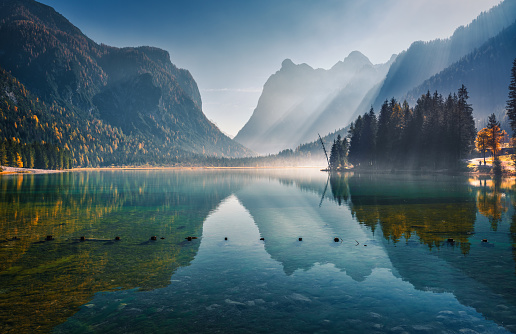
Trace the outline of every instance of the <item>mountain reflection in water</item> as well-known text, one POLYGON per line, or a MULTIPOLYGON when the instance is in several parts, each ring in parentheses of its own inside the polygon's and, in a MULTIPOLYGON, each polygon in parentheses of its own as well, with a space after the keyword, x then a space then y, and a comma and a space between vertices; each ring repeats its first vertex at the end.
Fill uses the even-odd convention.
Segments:
POLYGON ((318 171, 281 169, 277 170, 108 171, 0 177, 0 205, 2 214, 0 228, 0 332, 27 333, 36 331, 79 332, 179 332, 246 331, 289 332, 347 329, 351 332, 403 330, 450 330, 505 331, 490 321, 516 332, 516 297, 514 197, 515 179, 494 180, 454 176, 432 176, 335 174, 331 176, 326 190, 327 174, 318 171), (55 241, 44 241, 47 235, 52 235, 55 241), (123 238, 119 243, 113 240, 116 234, 123 238), (188 235, 200 237, 187 242, 188 235), (154 234, 159 240, 149 241, 154 234))

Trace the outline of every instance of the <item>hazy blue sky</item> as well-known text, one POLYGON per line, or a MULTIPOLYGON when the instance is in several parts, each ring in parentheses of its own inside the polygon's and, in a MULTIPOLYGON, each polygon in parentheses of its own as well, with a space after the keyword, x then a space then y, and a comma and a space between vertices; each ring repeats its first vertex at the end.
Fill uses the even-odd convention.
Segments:
POLYGON ((225 132, 233 137, 249 118, 256 105, 263 85, 269 76, 279 69, 283 60, 288 57, 296 63, 306 63, 315 68, 329 68, 355 50, 361 51, 374 63, 385 63, 391 55, 406 50, 413 41, 449 37, 458 26, 468 24, 479 14, 497 4, 499 0, 262 0, 145 0, 42 0, 41 2, 53 7, 96 42, 120 47, 129 46, 152 45, 169 51, 172 61, 176 66, 188 69, 194 77, 201 91, 204 113, 225 132))

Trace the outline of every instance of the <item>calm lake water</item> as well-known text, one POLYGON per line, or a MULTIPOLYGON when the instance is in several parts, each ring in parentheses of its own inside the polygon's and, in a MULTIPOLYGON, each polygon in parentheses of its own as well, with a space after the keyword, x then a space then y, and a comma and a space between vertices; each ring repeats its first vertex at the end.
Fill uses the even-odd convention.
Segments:
POLYGON ((342 174, 329 179, 326 173, 310 169, 275 170, 181 170, 101 171, 0 177, 0 333, 214 333, 495 333, 516 332, 516 179, 493 180, 471 176, 342 174))

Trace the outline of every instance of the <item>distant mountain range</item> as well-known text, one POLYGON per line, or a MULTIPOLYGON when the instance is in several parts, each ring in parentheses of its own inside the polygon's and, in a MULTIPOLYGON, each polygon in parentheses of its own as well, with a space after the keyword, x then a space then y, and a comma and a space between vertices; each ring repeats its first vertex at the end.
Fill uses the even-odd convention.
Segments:
MULTIPOLYGON (((62 146, 67 145, 74 155, 76 163, 80 165, 101 165, 106 161, 115 164, 140 163, 173 163, 193 154, 232 157, 247 156, 254 153, 226 136, 203 114, 200 94, 195 81, 187 70, 177 68, 170 60, 168 52, 154 47, 117 48, 95 43, 65 18, 50 7, 31 0, 0 0, 0 67, 9 72, 1 74, 11 76, 30 93, 31 99, 42 100, 46 106, 40 105, 39 111, 55 121, 56 131, 64 135, 58 136, 42 133, 40 128, 31 129, 32 135, 22 131, 18 139, 28 142, 41 137, 62 146), (73 129, 69 125, 82 122, 81 128, 73 129), (111 143, 97 139, 110 137, 111 143), (91 162, 93 157, 101 157, 100 161, 91 162), (74 136, 84 140, 73 141, 74 136), (85 161, 84 156, 91 157, 85 161)), ((11 91, 9 87, 0 87, 0 94, 15 97, 5 101, 12 107, 16 106, 18 92, 11 91)), ((30 119, 36 110, 21 110, 30 119)))
POLYGON ((490 10, 481 14, 467 26, 459 27, 450 38, 433 40, 429 42, 415 42, 406 50, 383 65, 372 65, 365 56, 356 51, 327 71, 320 69, 315 70, 305 64, 295 65, 289 60, 284 61, 280 70, 271 76, 266 83, 253 115, 234 139, 259 153, 275 153, 284 148, 295 148, 303 143, 315 140, 318 133, 325 134, 345 127, 359 115, 365 113, 373 106, 377 113, 384 100, 393 98, 401 101, 405 99, 413 106, 419 97, 428 91, 437 91, 445 96, 456 91, 463 84, 468 88, 475 118, 482 119, 494 112, 498 114, 503 113, 508 91, 510 69, 516 54, 516 1, 506 0, 490 10))
POLYGON ((318 132, 324 135, 341 127, 340 125, 352 121, 351 116, 369 91, 382 81, 395 57, 385 64, 379 65, 374 65, 361 52, 355 51, 328 70, 314 69, 306 64, 295 65, 290 59, 283 61, 281 69, 267 80, 255 111, 246 125, 242 128, 234 139, 246 146, 260 153, 276 153, 284 148, 295 148, 301 143, 310 141, 317 137, 318 132), (337 128, 335 118, 340 120, 337 128))

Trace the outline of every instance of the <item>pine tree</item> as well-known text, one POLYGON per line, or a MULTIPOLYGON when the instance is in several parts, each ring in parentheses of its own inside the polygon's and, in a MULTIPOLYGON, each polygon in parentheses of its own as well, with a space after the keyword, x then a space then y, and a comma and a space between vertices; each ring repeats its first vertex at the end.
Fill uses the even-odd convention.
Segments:
POLYGON ((349 149, 348 158, 349 162, 355 166, 355 167, 359 166, 362 160, 362 142, 361 142, 363 127, 363 118, 359 115, 355 122, 350 126, 349 135, 350 140, 349 145, 349 149))
POLYGON ((456 151, 454 143, 457 139, 456 131, 455 116, 456 109, 457 103, 457 96, 454 92, 453 96, 450 92, 444 104, 443 109, 443 133, 442 138, 444 143, 442 152, 443 160, 445 161, 445 165, 450 166, 455 165, 456 157, 456 151))
POLYGON ((506 106, 507 115, 510 121, 510 123, 513 133, 513 137, 516 137, 516 57, 513 62, 511 73, 511 81, 509 85, 509 93, 508 95, 509 99, 506 106))
POLYGON ((337 171, 343 169, 347 164, 347 153, 348 147, 347 140, 342 138, 339 134, 336 140, 334 140, 330 153, 329 164, 330 170, 337 171))
POLYGON ((389 104, 387 100, 385 100, 381 107, 378 119, 378 126, 376 142, 376 154, 377 152, 376 159, 377 163, 382 165, 385 164, 392 148, 391 145, 391 134, 390 127, 392 110, 389 110, 389 104))
MULTIPOLYGON (((515 57, 511 71, 511 81, 509 85, 509 93, 508 95, 509 99, 507 102, 506 108, 507 116, 509 119, 513 134, 511 135, 516 138, 516 59, 515 57)), ((516 164, 516 154, 513 154, 512 159, 516 164)), ((513 146, 516 146, 513 139, 513 146)), ((516 150, 516 147, 512 147, 515 148, 516 150)))
POLYGON ((4 140, 3 139, 0 143, 0 165, 3 166, 7 166, 7 154, 6 141, 4 140))
POLYGON ((489 134, 487 145, 488 149, 492 152, 494 161, 496 160, 499 153, 501 149, 501 143, 506 132, 500 129, 500 123, 495 119, 497 118, 494 113, 489 116, 488 121, 487 129, 489 134))
POLYGON ((456 149, 456 160, 457 162, 471 152, 476 135, 476 131, 473 116, 473 109, 467 101, 469 97, 466 87, 463 84, 458 91, 458 98, 455 116, 457 136, 456 149))
POLYGON ((442 124, 443 108, 444 102, 441 95, 436 90, 429 102, 428 108, 426 111, 426 117, 421 131, 424 142, 424 147, 423 151, 425 154, 421 156, 424 157, 424 164, 435 169, 438 167, 438 160, 440 160, 440 148, 442 145, 442 124))
POLYGON ((337 138, 337 140, 339 143, 338 148, 337 146, 338 151, 338 155, 339 159, 338 163, 340 167, 340 168, 344 168, 347 164, 348 144, 347 139, 345 138, 341 138, 340 133, 337 138))
POLYGON ((330 170, 333 171, 337 170, 338 164, 338 152, 337 143, 334 139, 330 152, 329 165, 330 170))
POLYGON ((404 164, 410 166, 415 166, 419 164, 422 159, 420 158, 425 155, 422 149, 422 132, 421 130, 423 126, 425 114, 425 110, 424 106, 426 103, 427 96, 429 96, 429 91, 427 95, 423 95, 418 99, 414 108, 407 111, 407 120, 405 129, 402 136, 400 151, 403 154, 399 157, 404 164))
POLYGON ((376 143, 377 120, 373 108, 371 107, 370 111, 364 114, 363 119, 363 127, 361 135, 361 147, 362 153, 363 165, 369 167, 373 166, 375 161, 376 143))

